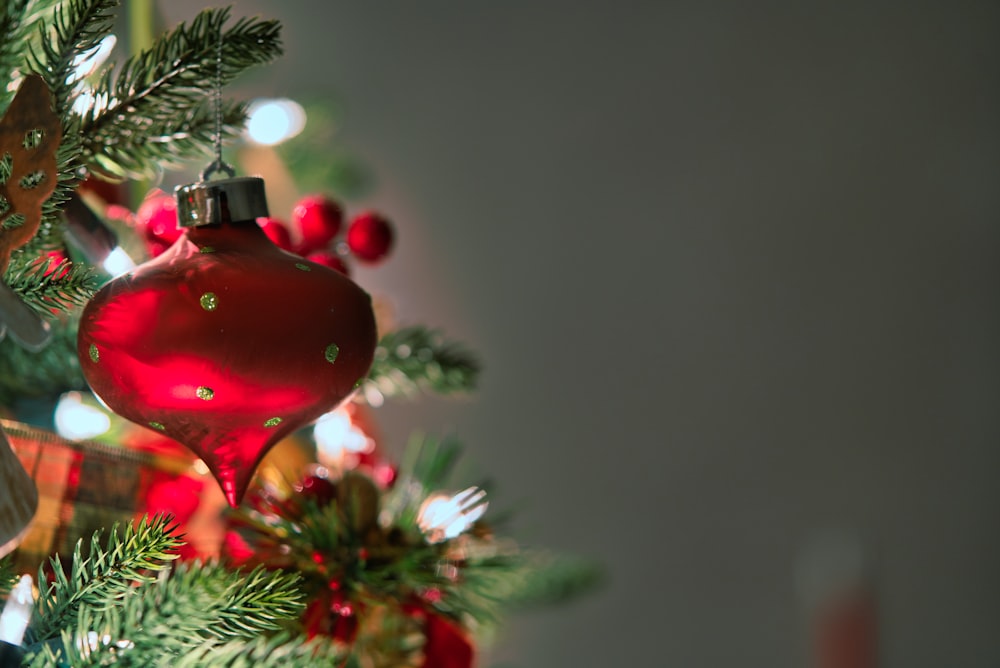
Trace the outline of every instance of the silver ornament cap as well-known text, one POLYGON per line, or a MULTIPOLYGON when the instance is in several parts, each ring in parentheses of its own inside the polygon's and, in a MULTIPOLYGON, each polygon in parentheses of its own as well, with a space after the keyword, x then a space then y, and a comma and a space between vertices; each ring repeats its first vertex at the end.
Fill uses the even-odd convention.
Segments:
POLYGON ((265 192, 264 180, 259 177, 236 177, 211 181, 200 181, 196 183, 180 186, 175 189, 179 227, 192 227, 250 220, 269 216, 265 192))

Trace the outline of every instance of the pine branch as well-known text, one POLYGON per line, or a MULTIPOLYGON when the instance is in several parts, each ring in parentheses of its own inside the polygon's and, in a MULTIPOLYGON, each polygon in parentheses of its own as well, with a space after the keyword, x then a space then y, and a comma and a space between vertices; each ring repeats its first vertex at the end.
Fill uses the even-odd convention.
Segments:
POLYGON ((331 642, 308 641, 304 636, 293 637, 281 634, 270 639, 263 637, 248 641, 232 641, 220 644, 207 644, 194 649, 170 664, 171 668, 248 668, 252 666, 259 668, 312 668, 316 666, 344 666, 345 654, 343 647, 331 642))
MULTIPOLYGON (((221 80, 224 85, 249 67, 269 62, 281 54, 279 22, 243 17, 227 30, 222 30, 230 14, 227 8, 204 10, 188 25, 183 23, 160 39, 149 49, 129 59, 117 75, 107 70, 93 90, 95 98, 100 101, 83 114, 80 127, 85 158, 89 165, 99 171, 120 177, 155 170, 157 157, 163 154, 162 142, 155 142, 151 152, 146 143, 147 136, 169 136, 177 133, 187 123, 204 119, 204 100, 218 72, 217 49, 221 32, 223 41, 221 71, 221 80), (117 153, 132 153, 127 165, 102 154, 106 147, 115 147, 117 153)), ((187 139, 192 143, 205 144, 208 137, 203 127, 187 139)), ((235 115, 231 106, 229 132, 234 132, 235 115)))
POLYGON ((468 392, 475 388, 482 367, 475 356, 460 344, 443 340, 440 334, 424 327, 416 326, 401 329, 383 336, 376 350, 374 362, 367 381, 372 384, 385 396, 409 396, 423 390, 444 394, 468 392))
POLYGON ((138 524, 129 523, 121 533, 117 524, 111 528, 105 548, 101 544, 102 532, 95 532, 90 543, 90 555, 85 559, 82 552, 83 542, 78 540, 73 556, 68 577, 58 556, 49 560, 53 579, 51 584, 43 565, 38 574, 39 596, 33 612, 32 636, 35 643, 55 638, 77 613, 82 605, 97 610, 107 609, 124 600, 137 583, 155 581, 154 573, 163 570, 177 555, 170 553, 182 543, 173 535, 176 529, 169 517, 158 516, 151 519, 145 518, 138 524))
POLYGON ((0 560, 0 599, 6 599, 14 585, 18 582, 19 577, 14 567, 13 557, 7 556, 0 560))
POLYGON ((76 348, 77 320, 71 319, 66 323, 52 328, 53 338, 43 351, 35 353, 27 351, 8 337, 0 341, 0 405, 11 406, 18 400, 44 398, 53 398, 70 389, 82 389, 87 386, 82 374, 76 348))
POLYGON ((179 661, 192 661, 188 656, 204 657, 206 662, 186 663, 181 665, 230 665, 215 662, 215 655, 250 656, 299 657, 304 656, 304 639, 287 646, 261 639, 261 633, 279 628, 279 623, 295 619, 302 607, 298 576, 258 569, 247 575, 226 570, 217 565, 195 564, 184 564, 169 576, 131 588, 111 606, 81 606, 74 624, 63 629, 61 646, 40 651, 35 665, 69 664, 75 665, 112 663, 125 666, 170 666, 179 661), (92 630, 101 630, 98 638, 87 637, 92 630))
POLYGON ((6 84, 12 79, 13 74, 21 65, 28 34, 28 26, 25 21, 25 17, 30 0, 8 0, 0 5, 0 104, 4 109, 9 104, 13 97, 13 92, 7 90, 6 84))
POLYGON ((83 264, 75 264, 65 259, 54 265, 47 257, 30 258, 23 253, 13 256, 2 280, 33 310, 43 316, 52 317, 54 312, 65 312, 75 307, 83 306, 97 290, 99 286, 93 268, 83 264))
POLYGON ((64 119, 70 114, 77 80, 74 75, 75 61, 79 55, 87 53, 97 48, 104 37, 111 31, 118 0, 68 0, 56 5, 52 16, 39 27, 39 41, 30 47, 28 61, 30 69, 42 75, 54 97, 56 112, 64 119))
MULTIPOLYGON (((212 103, 206 102, 194 108, 185 116, 179 116, 152 122, 144 131, 141 144, 137 145, 134 140, 124 143, 118 142, 99 147, 88 147, 92 168, 97 172, 114 178, 133 177, 152 177, 157 169, 179 168, 187 161, 212 154, 215 129, 215 113, 212 103)), ((224 141, 238 136, 246 122, 246 107, 245 103, 223 102, 222 130, 224 141)))
POLYGON ((52 11, 39 12, 34 38, 27 43, 27 68, 42 75, 53 95, 55 112, 62 120, 62 137, 57 154, 57 180, 55 189, 43 206, 42 230, 35 237, 45 239, 56 230, 61 230, 58 219, 62 207, 80 180, 80 169, 83 165, 79 122, 72 113, 72 107, 77 90, 77 83, 74 76, 74 61, 79 55, 94 50, 111 30, 118 0, 69 0, 53 4, 52 11))

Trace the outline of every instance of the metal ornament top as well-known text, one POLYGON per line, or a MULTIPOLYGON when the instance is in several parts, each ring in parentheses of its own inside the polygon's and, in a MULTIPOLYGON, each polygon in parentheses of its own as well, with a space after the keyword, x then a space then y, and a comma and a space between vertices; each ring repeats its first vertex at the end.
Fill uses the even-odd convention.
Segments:
POLYGON ((192 227, 250 220, 269 216, 263 179, 259 177, 236 177, 211 181, 200 181, 196 183, 180 186, 175 189, 178 223, 180 227, 192 227))

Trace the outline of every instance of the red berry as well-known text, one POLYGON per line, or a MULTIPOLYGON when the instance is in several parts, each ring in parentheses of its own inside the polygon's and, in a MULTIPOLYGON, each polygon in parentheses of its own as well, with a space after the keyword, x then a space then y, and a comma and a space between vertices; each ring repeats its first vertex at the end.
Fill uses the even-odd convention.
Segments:
POLYGON ((151 242, 159 242, 170 245, 181 236, 183 230, 177 226, 176 203, 173 197, 165 194, 161 193, 148 197, 140 206, 136 215, 137 221, 143 230, 147 240, 151 242))
POLYGON ((298 225, 301 236, 301 242, 299 248, 300 254, 305 254, 322 248, 328 245, 340 231, 343 221, 343 211, 340 205, 332 199, 319 195, 313 195, 302 198, 295 206, 292 213, 292 221, 298 225))
POLYGON ((306 475, 296 487, 296 489, 303 497, 312 499, 318 506, 323 507, 332 502, 337 496, 337 490, 336 485, 327 478, 315 475, 306 475))
POLYGON ((359 215, 353 219, 346 235, 346 242, 351 251, 358 259, 369 262, 377 262, 384 258, 389 252, 393 244, 394 236, 392 225, 388 220, 374 212, 367 212, 359 215))
POLYGON ((320 251, 308 254, 307 259, 321 265, 335 270, 347 276, 350 276, 350 271, 348 266, 339 255, 326 251, 320 251))
POLYGON ((287 225, 281 221, 274 218, 266 217, 268 218, 258 218, 257 222, 268 238, 276 245, 284 250, 291 250, 292 246, 291 237, 287 225))

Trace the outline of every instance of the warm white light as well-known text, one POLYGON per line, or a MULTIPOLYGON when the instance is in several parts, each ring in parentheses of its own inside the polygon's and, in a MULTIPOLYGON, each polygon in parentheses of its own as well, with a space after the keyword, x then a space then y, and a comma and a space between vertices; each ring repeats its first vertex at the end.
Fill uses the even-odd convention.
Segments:
POLYGON ((72 83, 85 78, 96 71, 108 58, 116 43, 116 37, 113 35, 109 35, 102 39, 98 46, 91 50, 80 54, 75 57, 73 63, 74 71, 70 79, 72 83))
POLYGON ((57 404, 54 415, 54 420, 57 433, 64 438, 71 440, 91 438, 104 433, 109 429, 111 424, 109 416, 99 409, 83 404, 80 392, 67 392, 62 396, 57 404))
POLYGON ((465 531, 485 513, 489 503, 484 500, 486 492, 475 487, 471 487, 450 497, 443 494, 433 495, 425 500, 418 513, 418 525, 432 543, 456 537, 465 531))
POLYGON ((320 417, 314 428, 313 433, 319 452, 327 458, 336 458, 346 453, 371 453, 375 447, 374 441, 354 425, 347 410, 343 409, 338 409, 320 417))
POLYGON ((12 590, 0 616, 0 640, 16 646, 20 646, 31 616, 33 605, 32 579, 30 575, 23 575, 18 583, 12 590))
POLYGON ((105 259, 102 266, 112 277, 116 277, 135 269, 136 264, 121 247, 116 247, 105 259))
POLYGON ((248 119, 245 132, 250 141, 263 145, 275 145, 299 134, 304 127, 306 119, 305 111, 302 106, 292 100, 283 98, 281 99, 263 99, 252 102, 248 109, 248 119))

